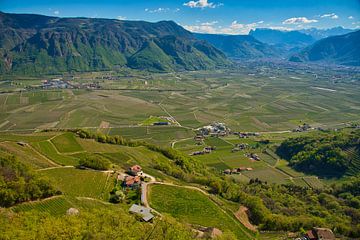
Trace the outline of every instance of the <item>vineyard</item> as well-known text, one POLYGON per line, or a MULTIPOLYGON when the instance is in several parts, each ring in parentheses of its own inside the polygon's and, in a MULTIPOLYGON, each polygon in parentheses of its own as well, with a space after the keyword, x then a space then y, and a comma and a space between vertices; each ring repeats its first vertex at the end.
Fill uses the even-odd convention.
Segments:
POLYGON ((349 169, 347 173, 347 175, 355 175, 360 172, 360 150, 355 148, 356 147, 352 147, 345 150, 345 152, 350 160, 349 169))
POLYGON ((19 212, 36 210, 37 211, 46 212, 52 215, 61 215, 65 213, 68 209, 72 207, 72 204, 67 201, 65 197, 61 196, 56 196, 51 198, 40 201, 36 201, 27 203, 20 204, 12 208, 15 212, 19 212))
POLYGON ((90 170, 81 170, 73 168, 58 168, 56 169, 51 169, 42 171, 42 173, 52 180, 55 186, 65 195, 76 197, 86 197, 107 200, 110 191, 113 183, 113 179, 110 175, 110 173, 106 173, 90 170))

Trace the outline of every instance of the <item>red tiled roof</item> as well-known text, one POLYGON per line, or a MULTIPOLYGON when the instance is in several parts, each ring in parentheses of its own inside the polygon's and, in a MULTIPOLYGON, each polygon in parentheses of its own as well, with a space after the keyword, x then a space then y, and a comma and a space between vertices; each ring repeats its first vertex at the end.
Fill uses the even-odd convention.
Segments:
POLYGON ((310 231, 307 231, 306 235, 310 240, 317 239, 314 234, 312 230, 308 230, 310 231))
POLYGON ((142 169, 139 165, 135 165, 130 168, 130 169, 135 172, 138 172, 142 170, 142 169))
POLYGON ((140 177, 138 176, 132 177, 134 176, 128 176, 125 178, 125 182, 127 186, 131 186, 136 183, 139 183, 140 181, 140 177))

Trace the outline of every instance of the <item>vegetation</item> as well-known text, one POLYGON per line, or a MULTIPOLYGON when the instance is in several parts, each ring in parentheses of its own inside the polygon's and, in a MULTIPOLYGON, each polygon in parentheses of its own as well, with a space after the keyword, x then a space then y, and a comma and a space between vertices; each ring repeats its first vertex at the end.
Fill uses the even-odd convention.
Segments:
POLYGON ((80 71, 110 70, 121 67, 126 67, 156 71, 184 70, 192 70, 205 69, 229 65, 228 61, 223 53, 206 42, 200 41, 192 37, 191 33, 187 31, 172 21, 163 21, 156 23, 129 21, 122 21, 110 19, 81 19, 74 18, 63 21, 59 18, 48 17, 35 15, 28 15, 24 17, 13 14, 1 13, 1 20, 0 25, 9 31, 15 31, 16 35, 21 37, 15 37, 10 34, 5 34, 3 48, 0 54, 7 59, 0 62, 0 72, 23 73, 30 75, 42 73, 50 74, 63 72, 80 71), (100 39, 95 37, 94 32, 100 33, 103 37, 100 39), (8 61, 13 62, 10 66, 8 61), (58 31, 61 25, 62 30, 58 31))
MULTIPOLYGON (((211 193, 216 194, 228 200, 242 204, 249 208, 250 212, 250 220, 255 224, 259 225, 260 229, 264 230, 283 231, 298 231, 316 226, 330 227, 338 234, 354 237, 359 236, 359 220, 358 218, 359 210, 355 208, 348 202, 344 202, 340 195, 334 195, 331 189, 326 189, 322 190, 315 188, 296 186, 290 183, 281 185, 275 184, 270 184, 256 179, 248 184, 236 182, 235 179, 220 177, 215 173, 206 169, 202 163, 176 150, 158 147, 145 142, 137 141, 130 141, 118 136, 107 136, 90 133, 83 130, 77 130, 76 133, 83 137, 94 138, 101 142, 106 142, 130 146, 138 146, 143 145, 150 149, 161 153, 172 161, 158 161, 153 167, 167 174, 186 182, 199 184, 209 186, 211 193)), ((310 181, 307 177, 305 181, 310 181)), ((166 193, 170 194, 171 190, 166 193)))
POLYGON ((79 162, 79 166, 82 166, 97 170, 108 170, 111 166, 111 162, 107 159, 99 155, 95 155, 87 154, 81 158, 79 162))
POLYGON ((13 156, 7 157, 0 157, 0 207, 7 207, 23 202, 40 199, 52 196, 58 194, 52 186, 47 179, 39 176, 35 173, 31 171, 28 167, 20 162, 13 156))
POLYGON ((277 150, 277 154, 283 158, 288 160, 290 165, 291 166, 298 170, 324 177, 340 177, 350 172, 356 174, 360 172, 360 162, 358 162, 356 157, 360 155, 360 130, 356 130, 351 132, 345 132, 347 131, 325 133, 320 135, 301 137, 287 140, 282 143, 277 150), (347 149, 354 149, 357 153, 355 157, 347 154, 347 149))
POLYGON ((184 240, 193 238, 193 234, 189 228, 171 218, 167 218, 156 220, 155 224, 139 222, 134 215, 129 215, 129 213, 121 208, 112 209, 112 210, 102 208, 83 211, 78 215, 72 216, 55 216, 35 211, 15 214, 6 210, 0 210, 0 226, 1 238, 6 240, 23 238, 36 240, 39 239, 129 239, 153 239, 166 240, 175 239, 184 240))

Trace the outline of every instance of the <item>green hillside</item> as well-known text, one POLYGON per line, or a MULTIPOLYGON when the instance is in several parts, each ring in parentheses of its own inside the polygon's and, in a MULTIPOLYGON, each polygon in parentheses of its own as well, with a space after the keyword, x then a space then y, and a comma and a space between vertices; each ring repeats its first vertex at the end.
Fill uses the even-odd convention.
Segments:
POLYGON ((1 56, 0 69, 2 73, 42 74, 75 71, 86 71, 109 70, 121 67, 126 67, 156 71, 185 70, 193 70, 206 69, 229 65, 228 61, 223 53, 207 43, 194 38, 191 33, 171 21, 163 21, 155 23, 140 21, 123 21, 111 19, 71 18, 58 18, 26 14, 9 14, 0 12, 0 52, 1 56))

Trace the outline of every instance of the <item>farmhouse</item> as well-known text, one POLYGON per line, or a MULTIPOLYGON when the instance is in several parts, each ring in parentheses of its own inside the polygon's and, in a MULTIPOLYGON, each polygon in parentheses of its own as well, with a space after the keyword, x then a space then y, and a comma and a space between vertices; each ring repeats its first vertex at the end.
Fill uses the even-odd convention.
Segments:
POLYGON ((129 211, 132 213, 141 215, 143 221, 147 222, 151 221, 154 217, 154 216, 155 215, 151 214, 151 210, 152 209, 148 208, 135 204, 134 204, 130 207, 129 211))
POLYGON ((305 239, 310 240, 334 240, 336 239, 334 234, 330 229, 326 228, 313 228, 313 229, 308 231, 305 235, 305 239))
POLYGON ((137 165, 135 165, 133 166, 128 169, 128 173, 133 176, 142 176, 143 174, 143 172, 141 166, 137 165))
POLYGON ((138 188, 140 186, 141 182, 141 180, 139 176, 125 176, 123 183, 124 187, 134 188, 138 188))
POLYGON ((256 154, 255 153, 251 153, 249 154, 245 154, 245 156, 249 157, 250 160, 260 161, 260 157, 256 154))

